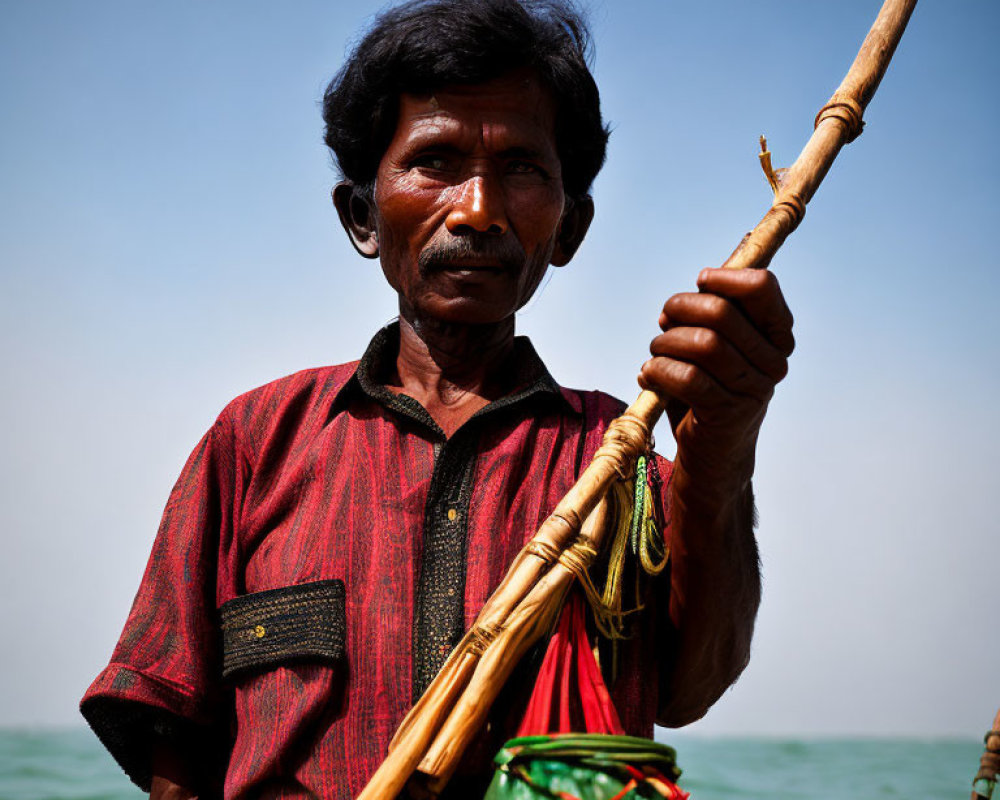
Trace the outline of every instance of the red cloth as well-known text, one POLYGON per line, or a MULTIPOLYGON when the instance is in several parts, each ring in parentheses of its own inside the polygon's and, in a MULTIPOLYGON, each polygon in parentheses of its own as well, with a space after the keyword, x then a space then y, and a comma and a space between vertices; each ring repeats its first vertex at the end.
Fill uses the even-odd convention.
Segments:
POLYGON ((569 598, 562 612, 556 629, 551 638, 526 711, 516 736, 543 735, 553 733, 587 733, 621 735, 625 733, 593 654, 586 630, 586 605, 582 596, 575 591, 569 598))
MULTIPOLYGON (((560 734, 586 733, 613 736, 625 734, 594 655, 587 631, 586 619, 587 607, 583 595, 575 590, 565 604, 556 628, 550 640, 526 712, 516 736, 550 736, 556 740, 560 734)), ((621 765, 632 777, 611 800, 622 800, 641 785, 645 797, 652 790, 668 800, 686 800, 689 796, 655 768, 647 764, 641 768, 629 765, 621 765)), ((564 800, 580 800, 574 794, 557 790, 557 795, 564 800)))
MULTIPOLYGON (((198 741, 198 762, 219 759, 227 798, 258 796, 355 798, 383 757, 392 734, 412 703, 414 615, 429 491, 436 455, 447 445, 439 429, 401 412, 373 387, 395 352, 392 330, 377 335, 362 362, 304 371, 266 385, 234 400, 195 448, 169 498, 144 577, 111 662, 90 687, 81 704, 85 717, 140 786, 149 780, 149 750, 154 736, 173 734, 180 743, 198 741), (331 578, 346 584, 346 662, 340 669, 323 663, 295 662, 223 682, 217 608, 231 598, 331 578)), ((518 350, 527 390, 498 402, 495 411, 473 419, 472 479, 463 511, 467 516, 463 621, 469 625, 517 553, 590 460, 609 421, 622 411, 620 402, 602 393, 559 389, 525 339, 518 350)), ((621 647, 620 678, 611 691, 627 733, 651 737, 657 701, 658 640, 653 612, 648 617, 649 635, 621 647)), ((498 722, 479 756, 489 758, 516 727, 523 704, 510 724, 498 722)), ((665 480, 670 465, 660 461, 665 480)))

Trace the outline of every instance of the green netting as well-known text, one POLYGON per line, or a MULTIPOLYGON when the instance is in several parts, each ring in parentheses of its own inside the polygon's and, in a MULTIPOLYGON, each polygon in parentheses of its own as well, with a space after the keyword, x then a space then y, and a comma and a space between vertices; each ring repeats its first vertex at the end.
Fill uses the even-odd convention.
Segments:
POLYGON ((558 734, 547 736, 529 736, 509 740, 495 759, 497 769, 485 800, 631 800, 639 798, 681 798, 685 796, 672 783, 681 774, 675 763, 676 754, 673 749, 649 740, 634 737, 597 734, 558 734))

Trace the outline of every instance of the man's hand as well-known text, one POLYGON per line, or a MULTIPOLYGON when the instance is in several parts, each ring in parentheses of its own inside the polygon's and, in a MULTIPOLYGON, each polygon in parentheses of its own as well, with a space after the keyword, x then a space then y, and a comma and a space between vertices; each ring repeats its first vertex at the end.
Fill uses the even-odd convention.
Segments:
POLYGON ((696 491, 707 499, 725 499, 746 485, 752 474, 757 435, 775 385, 787 374, 787 359, 793 350, 792 317, 773 273, 766 270, 731 270, 718 268, 702 270, 698 278, 699 293, 677 293, 666 302, 658 322, 663 332, 651 342, 652 358, 644 364, 638 380, 643 387, 655 391, 668 400, 667 409, 678 446, 678 458, 696 491))
POLYGON ((666 666, 658 722, 670 726, 685 725, 701 717, 746 667, 760 592, 758 557, 754 535, 751 481, 758 432, 775 386, 787 373, 787 359, 793 349, 792 318, 773 273, 762 270, 705 269, 698 277, 698 293, 677 293, 666 302, 659 323, 663 331, 651 344, 652 358, 641 368, 640 384, 664 397, 678 446, 671 482, 671 579, 669 612, 675 634, 664 639, 662 661, 666 666))

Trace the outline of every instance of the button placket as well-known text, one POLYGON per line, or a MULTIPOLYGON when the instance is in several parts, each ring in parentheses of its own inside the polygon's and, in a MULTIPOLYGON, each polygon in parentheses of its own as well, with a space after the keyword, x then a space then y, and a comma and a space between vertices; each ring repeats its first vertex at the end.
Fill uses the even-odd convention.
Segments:
POLYGON ((425 514, 423 554, 416 596, 414 627, 413 700, 421 695, 465 632, 464 605, 466 570, 466 528, 467 512, 475 461, 475 450, 467 435, 459 434, 435 448, 435 461, 425 514))

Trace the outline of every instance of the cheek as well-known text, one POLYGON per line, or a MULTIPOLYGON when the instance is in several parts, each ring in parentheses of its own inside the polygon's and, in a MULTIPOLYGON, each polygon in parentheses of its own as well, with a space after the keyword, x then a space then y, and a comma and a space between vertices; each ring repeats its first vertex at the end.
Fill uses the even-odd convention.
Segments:
POLYGON ((561 188, 539 187, 531 191, 523 191, 510 198, 508 208, 516 209, 519 229, 536 240, 554 239, 565 207, 564 195, 561 188))
POLYGON ((376 188, 375 199, 379 214, 379 223, 380 247, 384 253, 387 248, 409 248, 419 251, 421 238, 428 229, 432 229, 442 200, 440 191, 431 192, 403 181, 381 190, 376 188))

